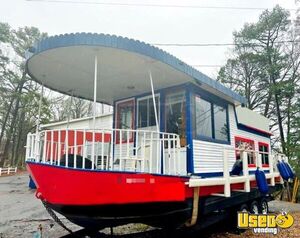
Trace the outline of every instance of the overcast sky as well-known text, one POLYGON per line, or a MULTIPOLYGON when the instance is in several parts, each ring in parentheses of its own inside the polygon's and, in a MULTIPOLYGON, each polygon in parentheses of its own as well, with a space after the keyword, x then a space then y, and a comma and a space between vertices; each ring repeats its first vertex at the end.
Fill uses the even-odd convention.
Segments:
MULTIPOLYGON (((256 22, 261 11, 257 10, 200 9, 198 8, 172 8, 121 6, 109 6, 93 4, 74 4, 64 3, 42 2, 19 0, 1 0, 0 17, 0 21, 9 23, 14 28, 26 26, 33 26, 37 27, 42 31, 52 35, 76 32, 89 32, 113 34, 136 39, 150 43, 232 43, 232 31, 241 29, 245 22, 256 22)), ((242 7, 259 8, 271 8, 278 4, 285 8, 296 9, 295 0, 200 0, 196 1, 188 0, 182 1, 174 0, 170 1, 156 0, 115 0, 111 1, 105 0, 73 0, 83 2, 103 2, 142 3, 172 5, 185 5, 242 7)), ((160 47, 187 63, 193 65, 221 65, 225 63, 229 51, 229 47, 160 47)), ((199 70, 207 74, 213 78, 216 78, 218 67, 200 67, 199 70)))

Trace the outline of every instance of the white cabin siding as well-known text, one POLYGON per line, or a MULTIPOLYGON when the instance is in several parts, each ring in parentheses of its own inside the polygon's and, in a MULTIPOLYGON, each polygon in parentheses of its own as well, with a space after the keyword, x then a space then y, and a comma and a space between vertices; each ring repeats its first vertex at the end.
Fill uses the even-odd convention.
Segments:
MULTIPOLYGON (((93 117, 89 117, 85 118, 82 118, 70 120, 69 122, 65 121, 47 124, 41 125, 42 130, 43 129, 54 130, 63 130, 67 128, 68 126, 68 129, 92 129, 93 127, 93 117)), ((112 113, 107 113, 109 114, 99 115, 101 116, 96 116, 96 128, 105 129, 112 129, 113 120, 112 113)))
MULTIPOLYGON (((258 142, 262 142, 270 144, 270 139, 262 136, 238 129, 235 115, 233 106, 229 104, 228 109, 229 116, 230 138, 230 145, 210 142, 198 140, 193 140, 193 153, 194 173, 217 173, 223 171, 223 153, 224 149, 229 150, 228 154, 229 164, 229 168, 231 168, 236 160, 235 155, 234 149, 235 145, 235 136, 237 136, 254 140, 255 146, 255 150, 258 150, 258 142)), ((255 168, 251 168, 248 170, 255 170, 255 168)))
MULTIPOLYGON (((258 150, 258 142, 263 142, 269 144, 270 144, 270 138, 269 138, 255 134, 243 130, 239 130, 237 127, 237 125, 236 118, 234 113, 234 109, 232 105, 229 105, 228 109, 229 111, 229 119, 230 133, 231 145, 234 146, 234 137, 237 136, 254 140, 255 146, 255 150, 258 150)), ((258 121, 255 123, 259 124, 260 122, 258 121)))
POLYGON ((231 151, 228 155, 229 160, 230 162, 229 166, 232 166, 235 160, 234 155, 233 148, 231 145, 227 145, 216 143, 197 140, 193 140, 193 150, 194 168, 194 172, 197 173, 205 173, 222 172, 223 170, 223 153, 224 149, 228 149, 231 151))

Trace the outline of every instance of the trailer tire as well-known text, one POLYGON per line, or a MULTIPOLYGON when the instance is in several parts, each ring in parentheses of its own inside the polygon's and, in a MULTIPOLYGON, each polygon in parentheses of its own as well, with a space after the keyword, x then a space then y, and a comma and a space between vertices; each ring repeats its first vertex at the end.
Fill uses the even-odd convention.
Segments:
POLYGON ((249 212, 252 214, 256 214, 256 215, 260 213, 260 208, 259 203, 255 200, 251 202, 249 208, 249 212))
POLYGON ((262 214, 267 214, 269 211, 268 203, 267 199, 263 198, 262 198, 259 203, 259 210, 261 211, 258 211, 262 214))
POLYGON ((249 210, 248 205, 246 204, 241 204, 238 210, 240 212, 248 212, 249 210))
MULTIPOLYGON (((244 212, 248 213, 249 212, 249 208, 247 204, 245 203, 242 204, 238 207, 237 208, 235 211, 236 212, 244 212)), ((234 227, 235 225, 234 229, 235 233, 240 235, 246 231, 246 229, 241 229, 237 227, 237 222, 236 224, 237 218, 237 214, 235 214, 236 220, 235 218, 235 223, 234 227)))

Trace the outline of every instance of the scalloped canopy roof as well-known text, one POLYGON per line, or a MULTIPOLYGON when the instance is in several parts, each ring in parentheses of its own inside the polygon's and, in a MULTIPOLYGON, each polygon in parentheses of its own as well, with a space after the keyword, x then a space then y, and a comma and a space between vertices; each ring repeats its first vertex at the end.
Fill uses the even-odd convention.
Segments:
POLYGON ((204 89, 236 105, 246 103, 246 99, 233 91, 181 61, 175 57, 158 48, 142 42, 126 38, 101 34, 79 33, 55 36, 44 39, 39 42, 27 52, 26 68, 28 73, 33 79, 49 88, 59 92, 91 100, 93 99, 94 61, 95 55, 97 55, 98 61, 97 101, 113 105, 113 101, 149 92, 151 89, 148 72, 151 71, 155 90, 190 82, 199 85, 204 89))

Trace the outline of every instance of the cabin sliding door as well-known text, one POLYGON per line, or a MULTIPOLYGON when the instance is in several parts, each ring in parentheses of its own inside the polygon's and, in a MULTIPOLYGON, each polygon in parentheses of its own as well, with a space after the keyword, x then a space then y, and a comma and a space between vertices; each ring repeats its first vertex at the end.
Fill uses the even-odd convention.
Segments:
POLYGON ((137 152, 136 150, 137 155, 143 158, 147 161, 146 166, 146 171, 156 172, 160 172, 160 167, 159 169, 160 163, 160 153, 161 155, 159 144, 160 143, 159 136, 157 132, 157 128, 160 128, 159 122, 160 120, 160 109, 159 111, 160 105, 159 94, 155 94, 155 102, 157 115, 158 125, 156 123, 155 113, 155 109, 152 95, 147 96, 143 97, 137 99, 137 121, 136 125, 138 130, 137 135, 135 139, 136 145, 141 145, 137 147, 137 152), (144 131, 153 131, 156 133, 144 133, 144 131))
MULTIPOLYGON (((155 109, 152 96, 145 96, 147 97, 139 98, 137 101, 137 111, 138 109, 137 117, 138 115, 137 122, 137 128, 139 128, 145 130, 157 131, 157 126, 159 127, 160 126, 156 124, 155 113, 155 109)), ((158 124, 159 124, 159 114, 160 116, 159 107, 159 95, 155 95, 155 99, 156 109, 158 120, 158 124)))
MULTIPOLYGON (((132 100, 129 100, 117 103, 116 108, 117 106, 116 121, 116 128, 119 129, 134 129, 134 99, 130 99, 132 100)), ((121 139, 123 143, 132 142, 133 142, 133 132, 129 132, 123 131, 121 134, 119 133, 116 134, 116 142, 119 143, 121 139)))

